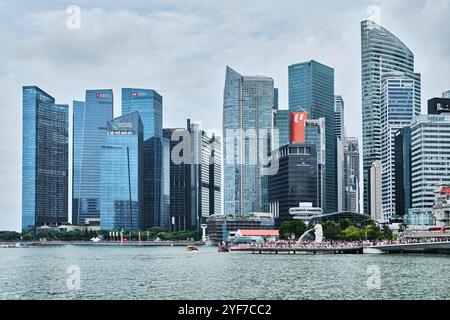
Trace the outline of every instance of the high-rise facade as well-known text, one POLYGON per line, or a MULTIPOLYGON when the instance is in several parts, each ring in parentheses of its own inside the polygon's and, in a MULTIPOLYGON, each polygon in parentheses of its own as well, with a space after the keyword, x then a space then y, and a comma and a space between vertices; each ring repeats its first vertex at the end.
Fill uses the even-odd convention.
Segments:
POLYGON ((143 127, 139 112, 134 112, 114 119, 108 122, 106 143, 101 148, 101 165, 100 174, 101 178, 100 199, 100 225, 103 230, 115 230, 136 231, 142 229, 143 223, 143 167, 144 163, 143 134, 143 127))
POLYGON ((450 98, 434 98, 429 100, 428 101, 428 114, 434 114, 449 113, 450 111, 450 98))
POLYGON ((370 185, 370 208, 371 216, 373 220, 382 223, 384 219, 382 208, 382 181, 381 183, 382 177, 381 173, 382 167, 381 160, 376 160, 372 165, 370 171, 370 175, 369 179, 370 185))
POLYGON ((383 221, 388 222, 396 216, 396 204, 395 193, 398 176, 395 169, 395 136, 397 132, 405 126, 409 126, 413 117, 420 113, 414 106, 415 90, 415 84, 414 80, 407 77, 402 73, 396 72, 389 72, 382 75, 381 94, 381 152, 382 174, 382 208, 384 217, 383 221))
POLYGON ((209 189, 210 198, 209 203, 210 207, 209 211, 209 215, 217 215, 222 213, 222 145, 221 138, 213 134, 210 141, 211 155, 212 158, 209 165, 209 189))
POLYGON ((159 227, 164 230, 171 230, 170 200, 170 168, 171 154, 170 139, 165 137, 163 133, 163 138, 161 139, 162 145, 161 152, 161 191, 160 214, 160 222, 159 227))
POLYGON ((278 88, 274 88, 274 103, 273 108, 274 110, 278 110, 279 108, 279 90, 278 88))
POLYGON ((334 108, 334 114, 335 122, 334 126, 335 130, 335 136, 342 140, 344 135, 344 101, 341 95, 336 95, 334 99, 335 99, 334 108))
POLYGON ((100 157, 101 147, 106 141, 106 131, 107 122, 113 118, 113 94, 112 90, 86 90, 85 102, 73 101, 73 159, 72 219, 72 223, 79 225, 86 225, 86 219, 100 219, 100 173, 101 161, 100 157))
POLYGON ((408 214, 408 211, 411 207, 411 135, 411 128, 408 126, 403 128, 395 133, 395 194, 396 216, 403 217, 408 214))
POLYGON ((148 89, 122 88, 122 114, 125 115, 136 111, 139 112, 143 124, 144 154, 144 227, 158 227, 165 223, 161 222, 162 180, 162 136, 163 102, 163 97, 154 90, 148 89))
POLYGON ((326 150, 326 134, 325 130, 326 126, 324 117, 319 119, 310 119, 306 120, 305 125, 305 143, 314 145, 316 150, 317 160, 318 183, 317 202, 317 206, 324 209, 325 203, 325 178, 326 150))
POLYGON ((290 143, 290 124, 291 112, 288 110, 276 110, 274 113, 274 137, 273 141, 272 150, 275 150, 290 143))
POLYGON ((337 142, 336 164, 337 180, 337 212, 343 212, 345 207, 345 185, 346 181, 345 176, 345 166, 344 141, 337 137, 336 136, 337 142))
POLYGON ((450 90, 446 90, 448 91, 443 92, 442 97, 443 98, 445 98, 450 99, 450 90))
POLYGON ((36 86, 24 86, 23 91, 23 127, 22 180, 22 230, 27 231, 43 225, 54 225, 68 222, 68 133, 69 127, 68 106, 56 104, 54 98, 36 86))
POLYGON ((227 66, 224 93, 223 118, 224 146, 224 214, 244 215, 259 212, 268 212, 268 174, 267 170, 271 146, 271 135, 274 98, 274 82, 272 78, 259 76, 244 76, 227 66))
POLYGON ((324 175, 325 179, 324 184, 325 194, 324 205, 323 209, 325 213, 332 213, 337 211, 337 164, 336 160, 337 146, 337 142, 335 134, 334 107, 334 69, 314 61, 310 61, 289 66, 289 110, 292 112, 304 111, 309 113, 309 119, 315 119, 324 118, 326 123, 325 134, 326 132, 326 162, 324 175))
POLYGON ((411 176, 412 208, 431 211, 433 207, 435 199, 435 190, 439 184, 450 184, 450 114, 442 114, 440 115, 421 115, 415 118, 411 124, 411 176))
POLYGON ((175 129, 163 129, 164 138, 170 141, 170 149, 171 157, 169 174, 170 180, 170 206, 171 230, 176 231, 195 230, 199 229, 201 224, 206 223, 206 219, 212 215, 221 213, 221 179, 222 173, 221 142, 219 137, 215 136, 211 137, 197 125, 188 120, 186 129, 181 128, 175 129))
POLYGON ((346 171, 348 180, 346 188, 346 205, 345 210, 347 211, 360 213, 360 160, 359 143, 358 138, 354 137, 347 137, 347 143, 346 152, 347 160, 346 158, 347 167, 346 171))
POLYGON ((374 162, 381 159, 381 87, 382 77, 384 73, 395 71, 403 72, 409 78, 414 80, 414 111, 420 114, 421 88, 421 77, 419 73, 415 73, 414 68, 414 56, 410 49, 403 44, 397 37, 381 26, 369 20, 361 22, 362 92, 362 117, 363 139, 363 158, 364 192, 364 213, 368 213, 370 209, 369 202, 370 198, 369 181, 370 170, 374 162))
POLYGON ((318 182, 318 171, 316 150, 314 145, 301 143, 294 143, 283 146, 272 155, 278 158, 279 165, 279 169, 277 173, 269 177, 269 195, 270 209, 278 226, 283 222, 292 219, 288 209, 298 207, 299 203, 312 203, 315 208, 317 206, 318 182))

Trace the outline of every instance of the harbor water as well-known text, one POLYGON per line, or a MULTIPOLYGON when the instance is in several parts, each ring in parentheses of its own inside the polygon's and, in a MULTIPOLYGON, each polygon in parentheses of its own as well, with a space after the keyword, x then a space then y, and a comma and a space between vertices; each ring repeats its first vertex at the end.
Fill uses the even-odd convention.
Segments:
POLYGON ((450 255, 312 255, 308 254, 288 255, 261 255, 242 252, 218 253, 216 247, 200 247, 197 253, 188 253, 184 247, 131 247, 109 246, 80 246, 65 245, 32 248, 0 249, 0 299, 202 299, 410 299, 450 299, 450 255))

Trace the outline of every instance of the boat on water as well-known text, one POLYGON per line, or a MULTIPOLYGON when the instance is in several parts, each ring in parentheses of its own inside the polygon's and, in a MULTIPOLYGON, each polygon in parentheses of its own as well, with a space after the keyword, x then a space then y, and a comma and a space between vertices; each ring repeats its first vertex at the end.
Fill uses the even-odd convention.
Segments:
POLYGON ((226 246, 219 246, 218 252, 224 253, 226 252, 230 252, 229 248, 226 246))
POLYGON ((186 249, 188 252, 198 252, 198 247, 194 245, 188 245, 186 249))
POLYGON ((0 247, 1 248, 29 248, 30 246, 29 244, 25 243, 11 243, 7 244, 2 244, 0 247))

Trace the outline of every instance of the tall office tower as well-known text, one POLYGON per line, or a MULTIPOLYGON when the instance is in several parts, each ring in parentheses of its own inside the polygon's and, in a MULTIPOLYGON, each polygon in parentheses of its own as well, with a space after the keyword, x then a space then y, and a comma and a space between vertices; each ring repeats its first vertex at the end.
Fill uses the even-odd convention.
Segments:
POLYGON ((450 111, 450 98, 434 98, 429 100, 428 101, 428 114, 434 114, 449 113, 450 111))
POLYGON ((288 110, 276 110, 274 113, 274 126, 273 124, 274 132, 274 137, 272 140, 273 144, 271 150, 276 150, 281 147, 290 143, 290 124, 291 112, 288 110))
POLYGON ((142 229, 143 221, 143 177, 142 173, 144 168, 143 129, 142 121, 138 112, 134 112, 114 119, 108 122, 106 143, 101 148, 101 165, 100 174, 101 178, 100 199, 100 225, 102 230, 115 230, 136 231, 142 229))
POLYGON ((209 178, 210 196, 209 205, 210 203, 209 215, 222 214, 222 145, 220 137, 213 134, 211 140, 211 159, 209 167, 209 178))
POLYGON ((155 227, 160 227, 162 223, 161 218, 161 211, 162 161, 162 136, 163 98, 154 90, 148 89, 122 88, 122 114, 125 115, 136 111, 139 112, 143 124, 144 136, 144 228, 155 227))
POLYGON ((370 181, 369 179, 370 185, 370 206, 371 206, 370 210, 372 219, 378 222, 383 222, 384 218, 382 208, 382 204, 381 175, 382 165, 380 160, 376 160, 373 164, 370 170, 370 181))
POLYGON ((411 207, 411 135, 411 127, 404 127, 395 134, 395 197, 396 215, 403 217, 408 214, 408 211, 411 207))
POLYGON ((160 217, 159 219, 160 223, 159 227, 165 230, 171 230, 170 202, 170 168, 171 156, 170 139, 163 136, 162 140, 161 138, 162 143, 161 168, 161 198, 160 217))
POLYGON ((397 71, 402 72, 409 78, 413 79, 415 84, 414 95, 414 108, 415 112, 420 113, 421 89, 421 79, 420 74, 414 72, 414 55, 399 39, 384 28, 371 21, 368 20, 361 23, 362 79, 362 116, 363 138, 363 163, 364 185, 364 213, 369 213, 370 207, 369 203, 370 195, 368 180, 372 164, 376 161, 381 159, 381 87, 382 75, 387 72, 397 71))
POLYGON ((23 86, 23 124, 22 181, 22 231, 36 230, 35 228, 44 225, 54 225, 68 222, 68 134, 69 127, 68 112, 68 106, 55 104, 55 99, 36 86, 23 86))
POLYGON ((326 188, 325 190, 325 180, 324 173, 325 175, 326 153, 326 145, 325 118, 321 118, 316 120, 312 120, 308 119, 305 123, 305 143, 314 145, 316 149, 318 170, 318 181, 317 206, 324 209, 325 203, 324 204, 326 188))
POLYGON ((225 214, 243 215, 258 212, 268 212, 268 174, 269 158, 271 146, 272 113, 274 97, 274 82, 272 78, 257 76, 243 76, 227 66, 224 94, 223 119, 224 145, 224 206, 225 214))
POLYGON ((113 94, 112 90, 86 90, 85 102, 75 101, 73 103, 73 179, 72 183, 73 187, 72 194, 72 223, 78 225, 85 225, 87 221, 93 219, 97 220, 100 219, 100 172, 101 162, 100 158, 101 146, 105 144, 107 132, 106 128, 107 122, 113 118, 113 94))
POLYGON ((269 177, 269 193, 270 211, 273 215, 278 226, 285 221, 292 220, 289 209, 298 207, 299 203, 312 203, 313 207, 317 207, 318 179, 316 150, 314 145, 302 143, 293 143, 284 146, 274 152, 273 156, 278 158, 279 164, 279 169, 277 174, 269 177))
POLYGON ((450 90, 446 90, 448 91, 443 92, 442 97, 443 98, 445 98, 450 99, 450 90))
POLYGON ((205 131, 201 130, 199 124, 191 123, 188 119, 188 128, 190 128, 190 133, 192 141, 193 163, 191 166, 191 186, 193 195, 191 213, 192 220, 191 222, 193 227, 199 229, 201 223, 206 223, 206 219, 210 213, 210 202, 209 204, 210 196, 210 184, 209 186, 210 178, 209 174, 210 172, 210 165, 211 149, 210 140, 205 131))
POLYGON ((336 137, 337 141, 336 167, 337 171, 337 212, 344 212, 345 200, 344 196, 345 194, 344 190, 345 186, 345 175, 344 152, 344 143, 341 139, 336 137))
POLYGON ((395 218, 396 214, 395 195, 397 176, 395 169, 395 136, 397 132, 405 126, 409 126, 413 117, 419 114, 418 110, 414 108, 415 87, 414 80, 407 77, 402 73, 396 72, 384 73, 382 77, 381 98, 381 151, 382 173, 382 204, 383 208, 384 222, 389 222, 390 219, 395 218))
POLYGON ((274 103, 273 108, 274 110, 278 110, 279 108, 279 90, 278 88, 274 88, 274 103))
POLYGON ((411 124, 411 179, 412 207, 418 209, 425 211, 431 211, 434 203, 434 194, 436 187, 440 184, 450 184, 450 113, 438 115, 421 115, 415 118, 411 124))
POLYGON ((335 136, 339 138, 339 139, 343 139, 344 133, 344 101, 341 95, 336 95, 334 99, 334 116, 335 124, 334 128, 335 132, 335 136))
POLYGON ((337 141, 334 132, 334 69, 314 61, 302 63, 289 66, 289 110, 292 112, 301 111, 305 111, 309 113, 309 119, 314 119, 325 118, 326 124, 326 161, 324 177, 325 177, 325 196, 323 209, 325 213, 332 213, 337 211, 337 172, 336 163, 337 141))
POLYGON ((360 212, 360 183, 359 185, 360 177, 360 158, 359 145, 358 138, 354 137, 348 137, 347 142, 348 166, 347 172, 349 180, 347 188, 347 203, 346 210, 352 212, 360 212))
POLYGON ((163 129, 164 138, 170 140, 170 150, 172 157, 170 164, 170 203, 171 229, 175 231, 195 230, 199 229, 201 224, 206 222, 206 219, 211 215, 221 213, 221 148, 220 139, 214 135, 211 139, 197 124, 193 124, 188 120, 186 129, 181 128, 177 129, 163 129))

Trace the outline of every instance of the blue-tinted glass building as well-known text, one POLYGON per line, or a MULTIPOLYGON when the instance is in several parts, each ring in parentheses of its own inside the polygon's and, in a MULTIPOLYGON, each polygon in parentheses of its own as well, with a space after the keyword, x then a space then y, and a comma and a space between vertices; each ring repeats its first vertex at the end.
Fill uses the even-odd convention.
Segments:
POLYGON ((305 111, 309 113, 309 119, 314 119, 325 118, 326 128, 325 127, 326 139, 326 162, 324 175, 325 179, 324 183, 325 193, 324 205, 323 209, 325 213, 332 213, 337 211, 337 165, 336 161, 337 151, 337 141, 334 130, 335 126, 334 113, 334 69, 314 61, 308 61, 308 62, 291 65, 288 70, 289 78, 289 110, 292 112, 300 112, 305 111))
POLYGON ((414 116, 420 115, 414 107, 415 87, 414 80, 407 77, 401 72, 386 73, 382 76, 381 99, 381 152, 382 174, 382 206, 384 221, 387 222, 396 216, 396 184, 398 182, 398 176, 395 165, 395 136, 398 131, 404 127, 409 126, 414 116))
POLYGON ((100 158, 101 146, 106 143, 106 131, 107 122, 113 118, 113 91, 109 90, 86 90, 86 102, 73 101, 73 169, 72 212, 72 224, 85 225, 87 219, 100 219, 100 172, 101 162, 100 158))
POLYGON ((273 144, 272 149, 273 150, 280 148, 290 143, 290 122, 291 112, 288 110, 276 110, 274 114, 274 129, 277 130, 278 138, 278 144, 277 146, 275 140, 273 144))
POLYGON ((153 227, 159 227, 165 223, 161 221, 161 212, 162 166, 162 118, 163 98, 154 90, 148 89, 122 88, 122 114, 125 115, 136 111, 139 112, 143 124, 144 154, 144 228, 153 227))
POLYGON ((130 114, 116 118, 108 122, 106 144, 101 147, 101 168, 100 172, 101 180, 100 205, 101 230, 141 230, 143 222, 143 158, 143 126, 138 111, 130 114))
POLYGON ((68 106, 55 104, 55 99, 36 86, 24 86, 23 91, 23 136, 22 181, 22 230, 27 231, 43 225, 54 225, 68 222, 68 132, 69 128, 68 111, 68 106))
POLYGON ((223 116, 224 148, 224 214, 244 215, 256 212, 268 212, 269 208, 268 195, 268 175, 263 173, 268 161, 264 161, 271 152, 271 139, 273 120, 274 88, 274 82, 272 78, 259 76, 244 76, 227 66, 224 93, 223 116))
POLYGON ((159 227, 165 230, 171 230, 170 200, 170 168, 171 154, 170 139, 163 137, 161 141, 162 141, 162 150, 161 173, 161 198, 160 219, 160 223, 159 227))

